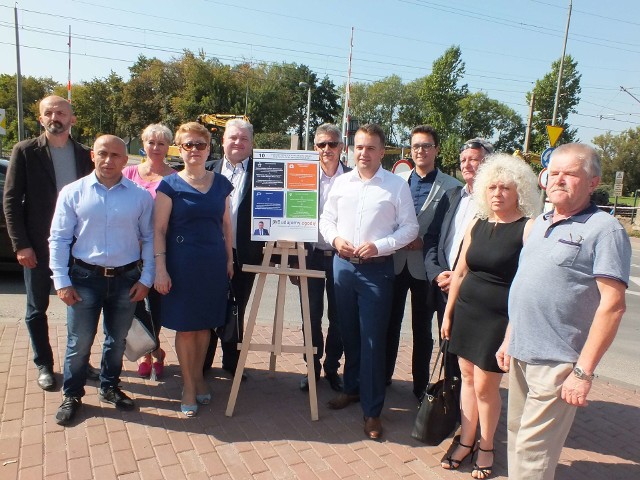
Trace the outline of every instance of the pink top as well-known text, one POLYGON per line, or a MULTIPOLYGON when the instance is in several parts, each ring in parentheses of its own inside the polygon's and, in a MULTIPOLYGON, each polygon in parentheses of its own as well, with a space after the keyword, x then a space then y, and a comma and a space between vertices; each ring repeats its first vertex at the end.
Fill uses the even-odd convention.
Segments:
MULTIPOLYGON (((123 176, 131 180, 146 189, 152 196, 155 200, 157 187, 162 179, 153 182, 145 181, 140 175, 138 171, 138 165, 131 165, 125 167, 122 172, 123 176)), ((178 172, 174 169, 172 169, 174 173, 178 172)))

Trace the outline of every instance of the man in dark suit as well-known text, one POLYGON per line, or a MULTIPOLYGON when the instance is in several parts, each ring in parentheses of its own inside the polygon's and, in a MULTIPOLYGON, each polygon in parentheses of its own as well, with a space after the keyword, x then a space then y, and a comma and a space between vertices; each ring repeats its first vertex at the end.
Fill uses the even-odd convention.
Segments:
POLYGON ((420 398, 427 386, 429 375, 429 367, 433 345, 431 322, 435 308, 425 272, 423 250, 423 237, 434 218, 435 213, 440 201, 448 190, 461 184, 458 180, 440 171, 434 164, 439 151, 439 136, 431 125, 421 125, 414 128, 411 133, 411 154, 415 167, 410 171, 399 174, 409 185, 419 226, 418 235, 413 241, 393 254, 395 278, 393 300, 387 337, 386 364, 386 383, 391 383, 396 362, 407 293, 411 291, 411 315, 413 339, 412 360, 413 391, 415 396, 420 398))
MULTIPOLYGON (((424 237, 424 259, 426 274, 434 293, 438 322, 439 331, 447 300, 451 277, 457 261, 464 235, 469 224, 475 216, 477 210, 473 197, 473 184, 479 167, 486 157, 494 151, 493 145, 481 138, 475 138, 468 141, 460 148, 460 169, 466 185, 456 187, 448 191, 437 211, 434 220, 424 237)), ((460 371, 453 354, 448 361, 452 374, 460 371)))
MULTIPOLYGON (((238 303, 239 337, 242 338, 245 312, 256 274, 242 271, 242 264, 260 264, 262 260, 264 242, 251 242, 251 205, 253 160, 252 156, 253 140, 253 127, 250 123, 240 119, 233 119, 227 122, 223 137, 224 158, 207 163, 207 169, 223 175, 229 179, 234 187, 230 200, 233 235, 234 276, 231 282, 238 303)), ((236 343, 222 343, 222 368, 235 376, 239 353, 236 343)), ((204 366, 206 370, 211 367, 218 341, 217 336, 213 333, 204 366)))
POLYGON ((264 222, 260 221, 258 224, 258 229, 257 229, 254 231, 254 235, 261 236, 267 236, 269 235, 269 231, 268 230, 264 228, 264 222))
POLYGON ((25 319, 34 352, 34 361, 39 371, 37 382, 43 390, 54 390, 56 383, 53 373, 54 358, 49 340, 47 312, 52 281, 49 266, 49 248, 48 239, 57 197, 62 187, 90 173, 93 169, 89 149, 70 138, 70 130, 76 121, 70 103, 58 96, 48 96, 41 100, 39 122, 46 131, 37 138, 23 141, 16 144, 12 152, 4 190, 4 208, 8 231, 18 262, 23 266, 27 301, 25 319))

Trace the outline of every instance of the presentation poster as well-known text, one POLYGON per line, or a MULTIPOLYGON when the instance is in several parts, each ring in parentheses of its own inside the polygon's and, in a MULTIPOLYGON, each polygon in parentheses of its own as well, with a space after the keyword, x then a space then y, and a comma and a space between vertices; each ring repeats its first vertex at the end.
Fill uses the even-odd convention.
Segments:
POLYGON ((273 241, 284 240, 300 242, 316 242, 318 238, 318 192, 320 167, 317 153, 312 151, 268 150, 254 150, 252 214, 252 240, 261 241, 273 241))

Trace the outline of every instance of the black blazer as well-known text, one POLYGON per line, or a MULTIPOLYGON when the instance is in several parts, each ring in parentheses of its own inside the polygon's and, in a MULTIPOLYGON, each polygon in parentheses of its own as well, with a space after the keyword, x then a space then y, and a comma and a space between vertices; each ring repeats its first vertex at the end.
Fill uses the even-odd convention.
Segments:
MULTIPOLYGON (((252 232, 251 218, 252 186, 253 158, 250 157, 244 177, 243 195, 238 208, 236 239, 236 252, 240 268, 244 264, 261 264, 263 255, 264 242, 254 241, 250 240, 252 232)), ((223 158, 218 160, 208 161, 205 166, 206 169, 221 174, 223 163, 223 158)))
POLYGON ((446 237, 453 223, 462 197, 460 193, 463 187, 459 186, 448 190, 442 199, 447 201, 441 201, 433 221, 423 239, 424 245, 425 265, 427 277, 431 284, 437 276, 444 271, 450 271, 451 267, 448 263, 447 256, 444 250, 446 237))
MULTIPOLYGON (((22 141, 15 145, 12 152, 5 182, 3 202, 8 231, 14 251, 26 248, 33 248, 39 263, 44 262, 48 264, 49 253, 48 240, 58 194, 54 168, 47 145, 46 136, 43 134, 36 138, 22 141)), ((77 178, 85 176, 92 172, 94 168, 89 149, 69 136, 74 148, 77 178)))

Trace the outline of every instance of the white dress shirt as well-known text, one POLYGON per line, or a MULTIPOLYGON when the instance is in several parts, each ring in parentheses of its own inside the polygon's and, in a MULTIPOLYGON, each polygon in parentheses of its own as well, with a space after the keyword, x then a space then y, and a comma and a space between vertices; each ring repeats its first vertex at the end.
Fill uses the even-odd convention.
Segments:
POLYGON ((444 249, 450 267, 453 271, 460 251, 463 239, 469 224, 477 214, 477 206, 474 200, 473 194, 469 193, 468 185, 466 185, 460 190, 461 199, 452 224, 447 234, 447 238, 445 240, 444 249))
POLYGON ((238 211, 241 200, 244 193, 244 184, 247 167, 248 167, 249 157, 235 165, 235 168, 224 156, 221 172, 232 184, 234 188, 230 195, 230 210, 233 238, 233 248, 237 248, 236 236, 238 211))
MULTIPOLYGON (((336 180, 344 171, 342 163, 338 163, 337 169, 333 176, 329 176, 320 168, 319 196, 319 212, 322 214, 331 189, 336 180)), ((316 242, 313 247, 323 250, 332 250, 333 248, 330 243, 326 242, 320 233, 317 244, 316 242)))
POLYGON ((410 189, 406 181, 380 167, 370 181, 361 178, 357 169, 342 175, 336 179, 330 192, 320 219, 319 228, 324 239, 333 246, 336 237, 340 237, 350 242, 356 247, 366 242, 373 242, 378 250, 378 256, 386 256, 403 247, 415 239, 418 232, 418 225, 410 189))

